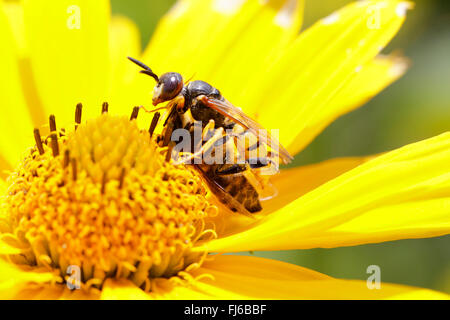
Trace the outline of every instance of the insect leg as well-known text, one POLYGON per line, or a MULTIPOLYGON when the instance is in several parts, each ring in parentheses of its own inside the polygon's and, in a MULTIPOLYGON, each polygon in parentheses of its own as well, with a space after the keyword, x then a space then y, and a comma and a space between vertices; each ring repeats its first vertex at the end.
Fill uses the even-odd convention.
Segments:
POLYGON ((258 174, 267 175, 272 175, 278 173, 279 171, 278 165, 274 159, 276 159, 277 158, 265 157, 260 157, 258 158, 251 158, 247 160, 248 164, 249 164, 250 168, 254 169, 258 174))
MULTIPOLYGON (((233 175, 241 173, 250 169, 258 169, 270 165, 271 161, 270 159, 261 157, 262 158, 252 158, 245 160, 245 163, 231 163, 228 161, 224 164, 221 165, 216 168, 216 174, 222 176, 233 175)), ((227 144, 228 149, 227 150, 227 157, 235 151, 229 149, 235 145, 231 144, 227 144)), ((227 160, 231 160, 229 159, 227 158, 227 160)))
MULTIPOLYGON (((201 136, 201 140, 197 142, 197 145, 193 146, 194 150, 198 150, 202 145, 202 143, 207 141, 213 137, 214 133, 215 122, 214 120, 210 120, 207 125, 203 128, 201 136)), ((186 130, 190 130, 190 127, 194 124, 190 123, 189 122, 189 127, 184 129, 186 130)), ((192 156, 194 155, 194 152, 190 153, 184 153, 184 154, 192 156)), ((200 121, 196 123, 200 123, 200 127, 201 126, 201 122, 200 121)))
POLYGON ((224 131, 223 127, 217 129, 214 134, 213 137, 203 144, 198 152, 187 155, 188 156, 181 157, 181 161, 176 164, 189 164, 193 159, 198 158, 208 150, 213 147, 218 140, 222 139, 224 131))
MULTIPOLYGON (((274 186, 270 182, 268 177, 263 177, 257 172, 261 169, 251 169, 250 165, 248 163, 244 164, 232 164, 234 165, 226 164, 218 167, 215 172, 217 176, 223 176, 244 175, 247 181, 251 184, 258 194, 260 200, 267 200, 273 198, 278 192, 274 186)), ((258 164, 262 165, 263 161, 258 164)))
POLYGON ((261 201, 270 199, 277 195, 278 193, 277 189, 270 183, 270 176, 275 174, 279 172, 277 163, 278 157, 274 160, 268 157, 260 157, 258 158, 251 158, 247 160, 247 165, 252 169, 245 172, 246 177, 250 183, 254 186, 258 193, 261 201))
POLYGON ((248 170, 248 166, 245 164, 222 164, 217 167, 215 173, 220 176, 225 176, 238 174, 248 170))
POLYGON ((211 119, 205 127, 202 132, 202 141, 206 141, 211 139, 212 138, 215 126, 215 121, 211 119))
POLYGON ((251 158, 247 160, 247 161, 252 169, 258 169, 267 166, 271 163, 271 160, 268 158, 260 157, 262 158, 251 158))
POLYGON ((156 112, 152 120, 149 130, 150 137, 152 137, 158 123, 161 115, 160 114, 159 112, 156 112))

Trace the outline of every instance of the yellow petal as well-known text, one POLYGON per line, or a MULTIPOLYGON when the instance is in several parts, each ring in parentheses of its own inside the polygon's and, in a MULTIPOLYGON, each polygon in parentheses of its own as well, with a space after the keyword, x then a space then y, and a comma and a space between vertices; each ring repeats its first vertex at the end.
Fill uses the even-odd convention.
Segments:
POLYGON ((16 300, 55 300, 60 299, 63 293, 64 289, 64 285, 49 285, 45 286, 27 285, 22 285, 21 287, 11 299, 16 300))
POLYGON ((35 272, 23 269, 21 269, 13 264, 9 263, 2 259, 0 259, 0 283, 4 284, 9 281, 16 282, 35 282, 37 283, 48 282, 55 279, 55 275, 47 272, 35 272))
POLYGON ((288 283, 292 281, 308 281, 324 279, 329 279, 329 277, 320 273, 293 265, 273 260, 259 258, 240 256, 214 256, 211 261, 205 262, 202 267, 191 274, 195 277, 201 277, 187 285, 186 283, 176 282, 160 279, 156 282, 156 286, 154 294, 157 299, 186 300, 195 299, 240 299, 254 299, 258 297, 258 293, 262 294, 261 299, 266 299, 289 298, 290 289, 285 286, 277 289, 276 285, 288 283), (240 286, 238 282, 232 287, 223 284, 231 279, 245 279, 256 282, 260 281, 257 285, 253 282, 254 288, 250 290, 244 280, 242 290, 236 289, 240 286), (202 279, 202 278, 211 278, 215 279, 211 281, 202 279), (267 289, 271 284, 270 291, 270 297, 268 294, 269 289, 267 289))
POLYGON ((330 180, 372 159, 372 157, 356 157, 354 158, 339 158, 326 161, 316 164, 283 170, 271 180, 277 192, 277 196, 270 200, 263 202, 264 214, 268 214, 275 211, 288 204, 310 191, 316 188, 330 180))
POLYGON ((275 260, 256 257, 244 256, 222 255, 216 255, 211 257, 213 259, 205 261, 200 270, 195 273, 200 274, 204 272, 210 273, 214 276, 221 274, 231 274, 243 277, 263 277, 269 279, 288 281, 310 281, 331 279, 330 277, 321 273, 295 265, 275 260))
POLYGON ((101 109, 101 103, 106 100, 106 95, 109 82, 110 71, 109 42, 109 24, 110 12, 109 1, 105 0, 94 1, 86 0, 65 0, 57 1, 45 0, 41 1, 23 0, 24 9, 25 33, 30 52, 32 52, 31 64, 38 91, 44 105, 46 114, 56 114, 58 123, 62 126, 72 125, 74 121, 74 110, 76 103, 84 102, 83 117, 85 118, 97 115, 101 109))
MULTIPOLYGON (((321 163, 289 169, 281 170, 280 174, 274 176, 271 181, 277 194, 274 198, 262 202, 263 210, 260 215, 264 216, 270 214, 283 207, 310 191, 330 180, 346 172, 371 159, 371 157, 363 157, 359 158, 341 158, 325 161, 321 163)), ((218 216, 211 218, 211 222, 216 225, 216 232, 219 238, 246 230, 254 224, 255 220, 243 215, 232 212, 223 209, 218 216)))
POLYGON ((6 181, 0 178, 0 194, 3 195, 4 195, 4 192, 5 194, 7 188, 7 184, 6 181))
POLYGON ((142 87, 136 87, 133 82, 137 74, 136 66, 131 63, 126 56, 139 57, 141 52, 140 35, 139 30, 133 21, 123 16, 113 16, 110 27, 110 42, 111 70, 110 85, 108 102, 110 102, 111 108, 116 112, 125 114, 130 113, 134 105, 136 105, 135 97, 139 93, 138 90, 143 90, 142 87))
POLYGON ((449 204, 450 184, 449 164, 450 160, 450 132, 439 136, 403 147, 376 158, 361 165, 326 183, 265 218, 256 226, 244 232, 221 239, 213 240, 206 245, 207 250, 221 252, 226 251, 231 252, 253 250, 275 250, 322 247, 329 247, 339 245, 341 240, 335 237, 340 225, 344 226, 341 232, 345 239, 351 238, 352 243, 378 242, 396 239, 425 237, 443 235, 450 232, 450 208, 449 204), (334 230, 325 241, 322 237, 328 230, 334 230), (321 240, 314 242, 316 238, 321 240))
POLYGON ((245 16, 246 10, 251 11, 249 4, 256 6, 257 10, 253 15, 247 15, 247 21, 238 21, 238 17, 228 24, 226 29, 222 31, 206 49, 206 53, 217 52, 217 56, 208 55, 201 64, 209 71, 205 78, 221 90, 223 94, 235 104, 241 106, 248 112, 242 103, 246 94, 245 88, 257 85, 261 77, 261 71, 265 70, 278 56, 282 54, 299 32, 303 16, 304 1, 292 0, 282 0, 261 2, 252 0, 245 4, 239 15, 245 16))
POLYGON ((16 56, 19 72, 19 76, 24 98, 26 102, 30 116, 35 127, 39 127, 47 121, 46 119, 48 115, 45 114, 41 99, 38 92, 33 72, 31 67, 29 47, 26 41, 25 33, 24 12, 22 2, 4 2, 3 5, 12 31, 14 36, 16 56))
POLYGON ((258 120, 267 128, 280 128, 280 141, 294 151, 298 150, 297 146, 305 143, 297 140, 303 139, 302 131, 311 128, 316 119, 328 117, 328 104, 345 88, 346 84, 353 80, 355 73, 371 61, 398 31, 405 19, 405 12, 398 8, 406 8, 404 1, 384 1, 361 1, 350 4, 329 17, 323 19, 301 34, 295 42, 275 64, 267 71, 259 84, 247 89, 245 106, 249 106, 260 113, 258 120))
POLYGON ((252 77, 259 77, 254 71, 266 69, 271 57, 283 50, 299 31, 302 21, 304 0, 276 0, 262 1, 252 0, 248 1, 236 0, 208 0, 190 1, 180 0, 176 5, 161 21, 143 57, 144 61, 150 64, 156 73, 171 71, 181 72, 187 79, 193 76, 197 79, 208 81, 222 91, 230 99, 239 101, 239 97, 242 93, 242 87, 252 84, 252 77))
POLYGON ((363 244, 412 238, 416 238, 433 237, 448 234, 450 229, 450 197, 415 201, 405 203, 392 205, 381 208, 376 208, 347 222, 325 231, 314 237, 308 239, 310 244, 305 246, 322 247, 330 248, 334 247, 349 246, 363 244))
MULTIPOLYGON (((0 170, 0 199, 4 196, 6 191, 8 187, 8 185, 4 179, 5 179, 6 174, 3 174, 0 170)), ((1 161, 1 157, 0 159, 1 161)), ((0 166, 1 168, 1 164, 0 166)))
POLYGON ((108 279, 104 283, 100 298, 102 300, 148 300, 152 299, 150 295, 146 293, 135 285, 130 281, 124 280, 116 280, 108 279))
POLYGON ((59 278, 53 274, 46 272, 36 272, 29 270, 21 269, 10 263, 9 263, 2 259, 0 259, 0 299, 12 299, 19 292, 24 289, 29 285, 33 284, 46 283, 57 280, 59 278))
POLYGON ((97 291, 93 292, 88 292, 84 290, 71 290, 64 284, 54 284, 44 285, 40 284, 36 285, 22 285, 12 299, 17 300, 95 300, 99 299, 99 295, 97 291))
POLYGON ((319 113, 315 114, 300 132, 289 148, 292 154, 297 154, 305 147, 332 122, 340 116, 345 114, 361 106, 403 75, 406 71, 409 63, 407 59, 396 55, 385 56, 379 55, 373 60, 367 63, 355 72, 342 88, 319 113))
POLYGON ((64 285, 64 289, 61 296, 57 299, 64 300, 99 300, 100 298, 100 293, 96 290, 92 290, 88 293, 87 291, 82 289, 78 290, 72 290, 68 289, 66 285, 64 285))
MULTIPOLYGON (((201 269, 197 270, 196 274, 209 274, 213 279, 206 278, 197 282, 191 290, 194 295, 196 291, 206 292, 210 295, 210 299, 233 299, 237 297, 244 299, 368 299, 449 299, 449 295, 431 290, 397 285, 381 282, 381 289, 369 289, 366 281, 334 279, 322 274, 300 267, 282 262, 260 258, 240 256, 218 256, 213 261, 204 263, 201 269)), ((184 299, 196 299, 187 294, 184 299)))
POLYGON ((25 36, 23 13, 23 8, 20 2, 7 2, 3 1, 2 6, 12 30, 13 34, 13 38, 15 43, 15 47, 19 56, 23 56, 26 55, 28 50, 27 47, 25 36))
POLYGON ((17 248, 13 247, 1 240, 0 241, 0 255, 4 255, 17 254, 21 253, 21 250, 17 248))
MULTIPOLYGON (((212 295, 208 292, 204 292, 186 284, 179 281, 172 281, 169 279, 164 279, 160 278, 155 280, 154 286, 151 288, 155 291, 152 294, 155 299, 162 300, 187 300, 191 299, 198 300, 204 300, 211 299, 212 295)), ((242 295, 238 297, 242 299, 242 295)))
POLYGON ((0 158, 0 169, 5 169, 6 162, 12 165, 16 164, 28 147, 32 146, 33 138, 33 127, 31 119, 28 112, 21 85, 16 53, 16 45, 14 41, 11 29, 3 10, 3 6, 0 6, 0 38, 2 39, 0 43, 0 71, 2 76, 0 78, 0 100, 2 103, 0 122, 0 127, 2 131, 0 135, 0 151, 2 155, 0 158))
MULTIPOLYGON (((197 70, 192 70, 199 65, 197 56, 202 54, 201 48, 205 48, 205 41, 209 41, 215 37, 227 24, 234 15, 232 14, 223 14, 213 9, 213 0, 200 0, 196 1, 182 0, 177 2, 171 10, 161 19, 148 47, 146 49, 143 56, 144 62, 148 63, 157 74, 169 71, 179 71, 187 77, 192 76, 191 72, 197 72, 197 70)), ((232 4, 238 1, 231 1, 232 4)))

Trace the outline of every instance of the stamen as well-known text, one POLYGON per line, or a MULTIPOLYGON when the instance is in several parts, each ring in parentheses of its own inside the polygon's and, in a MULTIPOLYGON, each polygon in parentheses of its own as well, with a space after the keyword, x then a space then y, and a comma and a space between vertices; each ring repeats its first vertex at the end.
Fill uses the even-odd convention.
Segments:
POLYGON ((72 170, 72 180, 75 181, 77 180, 77 162, 75 158, 72 158, 71 162, 72 170))
POLYGON ((124 179, 126 171, 126 169, 124 168, 122 168, 121 173, 119 179, 119 189, 122 189, 124 184, 124 179))
POLYGON ((134 107, 130 118, 130 121, 137 119, 139 112, 140 107, 134 107))
POLYGON ((59 155, 59 149, 58 138, 56 133, 52 133, 54 134, 51 134, 51 147, 53 152, 53 156, 56 157, 59 155))
POLYGON ((68 149, 66 149, 64 153, 63 167, 64 169, 67 168, 70 162, 70 150, 68 149))
POLYGON ((172 153, 174 148, 176 144, 174 141, 171 141, 168 146, 168 150, 167 151, 165 160, 166 162, 170 162, 170 161, 172 157, 172 153))
MULTIPOLYGON (((138 127, 136 121, 129 121, 127 117, 114 117, 106 113, 83 124, 77 123, 78 131, 71 130, 59 138, 60 128, 56 131, 55 117, 50 117, 51 132, 47 137, 49 142, 45 144, 38 129, 33 130, 37 146, 19 166, 13 177, 5 202, 13 234, 21 235, 19 242, 21 248, 28 248, 22 254, 10 258, 18 265, 29 268, 45 267, 61 275, 60 282, 72 282, 66 270, 70 265, 79 267, 82 272, 80 280, 82 290, 100 290, 106 279, 115 277, 128 280, 148 291, 154 290, 152 280, 159 277, 184 281, 190 271, 202 264, 206 251, 192 250, 197 246, 196 241, 207 241, 215 231, 205 231, 206 221, 218 208, 208 201, 208 192, 200 177, 190 168, 171 164, 176 141, 169 141, 174 124, 170 125, 164 137, 169 138, 168 144, 162 149, 138 127), (52 149, 53 154, 46 152, 47 148, 52 149), (41 155, 37 157, 37 149, 41 155)), ((149 131, 152 136, 160 115, 156 115, 149 131)), ((81 119, 80 112, 76 112, 77 121, 81 119)))
POLYGON ((107 181, 107 174, 105 171, 103 174, 102 181, 101 194, 105 194, 106 185, 107 181))
POLYGON ((42 155, 43 155, 45 151, 44 150, 43 146, 39 129, 34 129, 34 137, 36 142, 36 146, 41 156, 42 155))
POLYGON ((163 146, 167 146, 169 143, 171 139, 172 134, 174 126, 173 123, 169 123, 166 128, 165 136, 164 137, 163 146))
POLYGON ((102 114, 104 113, 108 113, 109 109, 109 105, 108 102, 104 102, 102 105, 102 114))
POLYGON ((77 103, 75 114, 75 121, 76 125, 75 126, 75 131, 81 123, 82 113, 82 105, 80 102, 78 105, 77 103))
POLYGON ((56 132, 56 122, 55 117, 54 115, 50 115, 49 119, 50 131, 51 132, 56 132))
POLYGON ((156 112, 152 120, 149 130, 150 137, 152 137, 158 123, 161 114, 158 112, 156 112))

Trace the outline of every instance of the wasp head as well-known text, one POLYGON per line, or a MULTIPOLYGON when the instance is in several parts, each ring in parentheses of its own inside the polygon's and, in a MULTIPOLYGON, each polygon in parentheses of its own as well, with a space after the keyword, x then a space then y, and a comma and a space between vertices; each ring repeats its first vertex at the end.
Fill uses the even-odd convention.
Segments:
POLYGON ((160 77, 157 85, 155 86, 153 94, 153 105, 157 105, 160 103, 168 101, 174 99, 182 90, 184 85, 182 76, 178 73, 173 72, 169 72, 164 74, 160 77))
POLYGON ((153 96, 153 105, 157 105, 164 102, 174 99, 181 91, 184 85, 182 76, 178 73, 172 72, 166 73, 159 77, 145 64, 133 58, 128 57, 128 59, 139 66, 144 69, 139 72, 150 76, 156 80, 157 84, 154 89, 153 96))

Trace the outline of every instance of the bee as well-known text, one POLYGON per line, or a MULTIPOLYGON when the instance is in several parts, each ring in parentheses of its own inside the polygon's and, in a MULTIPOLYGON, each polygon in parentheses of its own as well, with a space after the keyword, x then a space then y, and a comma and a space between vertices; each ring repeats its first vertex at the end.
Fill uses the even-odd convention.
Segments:
MULTIPOLYGON (((140 72, 154 78, 157 83, 153 90, 153 106, 168 102, 165 107, 150 111, 155 112, 161 109, 168 109, 168 115, 164 123, 162 133, 157 140, 163 148, 170 145, 172 138, 172 133, 177 129, 186 129, 193 136, 195 127, 201 125, 201 144, 199 151, 183 154, 183 163, 190 164, 188 160, 192 160, 210 151, 209 155, 221 160, 215 163, 210 163, 206 161, 196 162, 192 165, 201 175, 211 190, 220 201, 233 211, 249 215, 262 211, 261 201, 273 196, 276 191, 269 187, 268 178, 263 175, 262 170, 270 168, 269 172, 277 173, 279 160, 286 165, 294 159, 283 146, 259 124, 224 98, 218 89, 205 82, 200 80, 184 83, 182 75, 175 72, 165 73, 159 77, 145 64, 128 56, 127 58, 143 69, 140 72), (263 156, 251 157, 252 151, 263 148, 271 150, 263 156), (244 140, 248 142, 242 151, 242 144, 239 152, 237 142, 244 140), (241 161, 237 161, 237 157, 241 157, 241 161), (219 146, 223 147, 217 151, 219 146)), ((152 122, 153 131, 161 115, 157 113, 152 122)), ((195 150, 195 138, 191 145, 191 150, 195 150)))

